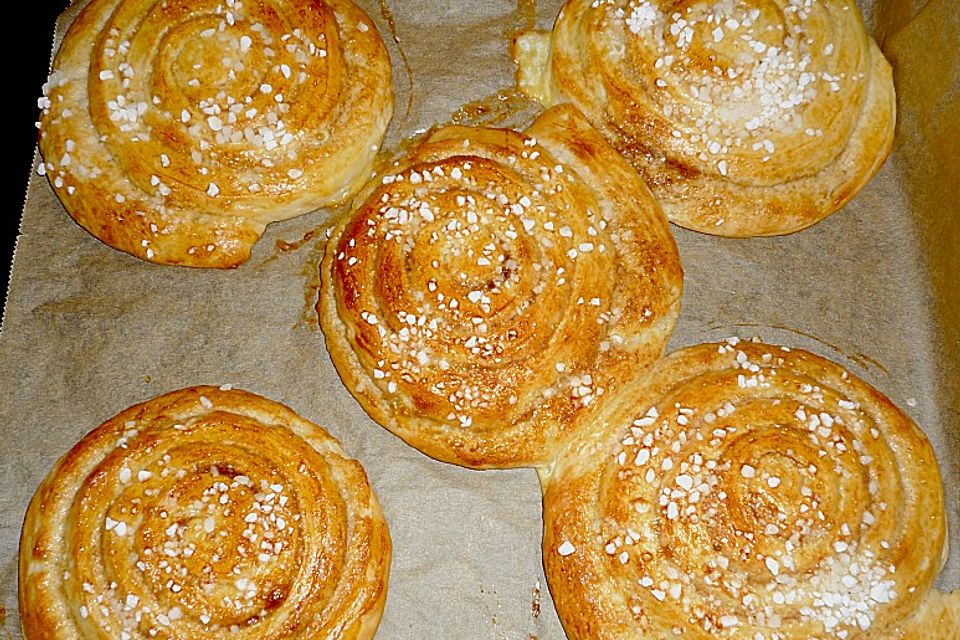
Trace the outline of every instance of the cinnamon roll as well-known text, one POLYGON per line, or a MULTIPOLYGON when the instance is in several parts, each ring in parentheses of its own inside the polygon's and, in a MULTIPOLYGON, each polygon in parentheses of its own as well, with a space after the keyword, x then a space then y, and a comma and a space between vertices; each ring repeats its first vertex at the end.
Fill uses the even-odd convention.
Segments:
POLYGON ((198 267, 234 267, 245 261, 267 224, 347 200, 369 177, 372 163, 392 113, 391 66, 384 43, 370 18, 349 0, 168 2, 153 0, 92 0, 72 23, 57 54, 39 106, 41 166, 70 216, 88 231, 112 247, 153 262, 198 267))
POLYGON ((637 173, 608 146, 572 106, 547 110, 524 133, 501 129, 449 127, 431 132, 411 153, 362 192, 352 213, 335 230, 324 256, 318 313, 330 355, 345 385, 375 420, 433 458, 478 468, 534 465, 550 458, 556 448, 575 434, 575 424, 601 397, 660 357, 677 317, 683 280, 677 250, 663 215, 637 173))
POLYGON ((569 638, 731 638, 760 639, 957 637, 960 591, 946 596, 930 588, 945 559, 945 516, 941 480, 932 447, 918 427, 878 391, 831 362, 805 351, 734 341, 685 348, 661 360, 647 377, 606 398, 591 435, 571 445, 543 475, 545 522, 543 549, 547 579, 569 638))
POLYGON ((872 178, 890 151, 894 131, 895 98, 890 65, 866 31, 854 0, 759 0, 674 3, 663 0, 567 0, 551 34, 532 31, 520 36, 514 46, 520 88, 547 105, 572 101, 643 176, 671 221, 689 229, 725 236, 758 236, 786 234, 804 229, 842 207, 872 178))
POLYGON ((56 464, 41 485, 28 508, 21 540, 19 574, 21 625, 27 640, 187 638, 286 638, 370 639, 376 630, 385 602, 391 547, 386 524, 360 463, 345 456, 338 443, 321 428, 303 419, 287 407, 244 391, 199 387, 173 392, 127 409, 88 434, 56 464))

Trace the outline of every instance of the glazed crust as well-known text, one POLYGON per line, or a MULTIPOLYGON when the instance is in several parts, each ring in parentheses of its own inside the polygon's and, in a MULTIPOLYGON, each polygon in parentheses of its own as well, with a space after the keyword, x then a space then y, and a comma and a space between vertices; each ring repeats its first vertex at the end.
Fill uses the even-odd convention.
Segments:
POLYGON ((336 440, 283 405, 244 391, 196 387, 170 393, 127 409, 88 434, 56 464, 37 491, 26 513, 20 548, 19 591, 22 630, 27 640, 135 639, 156 637, 199 638, 311 638, 365 640, 373 637, 385 604, 391 549, 386 523, 360 463, 345 456, 336 440))
POLYGON ((575 443, 544 474, 544 561, 549 587, 570 640, 645 638, 863 638, 955 638, 958 612, 958 593, 946 597, 930 588, 945 559, 945 513, 940 475, 930 443, 916 425, 879 392, 831 362, 810 353, 761 344, 735 342, 689 347, 665 357, 645 378, 606 399, 591 434, 575 443))
POLYGON ((393 109, 390 59, 379 33, 365 13, 348 0, 307 0, 300 2, 159 3, 152 0, 92 0, 72 23, 57 54, 41 101, 40 140, 43 168, 70 217, 104 243, 145 260, 164 264, 225 268, 242 264, 267 224, 345 201, 366 181, 393 109))
POLYGON ((677 318, 683 278, 677 250, 663 215, 638 175, 589 125, 571 105, 548 110, 524 133, 500 129, 450 127, 430 132, 414 151, 364 191, 351 215, 336 228, 324 256, 318 313, 330 355, 344 384, 376 421, 433 458, 475 468, 512 467, 544 463, 575 432, 573 426, 598 398, 660 357, 677 318))
POLYGON ((719 3, 715 14, 696 4, 674 10, 662 2, 567 0, 551 34, 528 32, 515 43, 521 88, 548 105, 569 100, 581 108, 589 120, 641 173, 672 222, 701 232, 726 236, 761 236, 793 233, 816 223, 843 206, 871 179, 888 155, 894 134, 895 98, 891 68, 872 39, 867 36, 856 4, 851 0, 830 0, 802 5, 781 0, 758 3, 750 12, 732 3, 719 3))

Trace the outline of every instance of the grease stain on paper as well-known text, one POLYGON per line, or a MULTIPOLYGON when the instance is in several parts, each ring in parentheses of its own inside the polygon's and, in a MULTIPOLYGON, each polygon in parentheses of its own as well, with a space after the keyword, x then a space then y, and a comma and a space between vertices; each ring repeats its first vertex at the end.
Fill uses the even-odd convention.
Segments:
POLYGON ((727 326, 731 326, 739 328, 769 328, 784 331, 810 339, 841 355, 854 363, 864 370, 875 369, 886 376, 890 375, 889 369, 874 357, 859 351, 852 351, 823 339, 811 333, 781 324, 743 323, 735 323, 731 325, 714 324, 707 328, 711 330, 717 330, 727 326))
POLYGON ((501 34, 510 41, 519 33, 535 28, 536 24, 537 10, 537 4, 536 0, 517 0, 516 8, 507 16, 507 21, 501 34))
POLYGON ((450 124, 465 126, 494 127, 503 124, 528 110, 539 109, 539 105, 534 101, 512 87, 498 90, 491 94, 481 99, 463 104, 450 116, 450 124))
POLYGON ((405 122, 409 117, 412 109, 414 92, 414 77, 413 70, 399 37, 395 18, 386 0, 379 0, 380 15, 387 23, 392 38, 398 49, 407 77, 407 97, 405 111, 403 118, 405 122))

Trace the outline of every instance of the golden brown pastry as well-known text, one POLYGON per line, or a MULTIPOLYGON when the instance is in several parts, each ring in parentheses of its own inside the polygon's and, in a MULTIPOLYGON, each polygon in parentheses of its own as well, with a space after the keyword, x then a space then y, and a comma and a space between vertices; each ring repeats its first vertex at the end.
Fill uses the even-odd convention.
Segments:
POLYGON ((726 236, 780 235, 804 229, 842 207, 871 179, 890 151, 894 128, 895 97, 890 66, 866 31, 854 0, 771 0, 754 4, 722 0, 711 3, 676 3, 657 0, 567 0, 551 33, 527 32, 514 45, 520 87, 547 106, 569 100, 581 108, 594 126, 640 171, 672 223, 702 232, 726 236))
POLYGON ((365 640, 374 636, 385 602, 392 544, 381 511, 360 463, 346 457, 335 439, 285 406, 247 392, 197 386, 173 392, 129 408, 88 434, 58 462, 39 488, 27 512, 21 541, 19 584, 21 623, 26 640, 190 638, 324 639, 365 640))
POLYGON ((544 562, 550 589, 570 639, 705 638, 764 640, 912 638, 957 638, 960 592, 943 595, 930 588, 946 557, 944 502, 940 476, 931 445, 917 426, 882 394, 837 365, 805 351, 734 340, 682 349, 660 361, 647 377, 606 398, 591 435, 576 442, 544 474, 544 562))
POLYGON ((345 385, 376 421, 431 457, 465 466, 483 468, 530 465, 552 457, 554 449, 573 434, 573 423, 603 395, 660 357, 678 313, 683 278, 677 250, 664 217, 636 172, 606 144, 572 106, 548 110, 523 133, 501 129, 449 127, 433 131, 405 158, 362 192, 351 215, 336 228, 324 256, 318 312, 329 352, 345 385))
POLYGON ((267 224, 347 200, 369 178, 373 160, 392 113, 391 67, 387 52, 374 23, 349 0, 159 2, 155 0, 92 0, 72 23, 57 54, 41 103, 40 146, 44 162, 41 167, 73 220, 108 245, 152 262, 199 267, 234 267, 245 261, 267 224))

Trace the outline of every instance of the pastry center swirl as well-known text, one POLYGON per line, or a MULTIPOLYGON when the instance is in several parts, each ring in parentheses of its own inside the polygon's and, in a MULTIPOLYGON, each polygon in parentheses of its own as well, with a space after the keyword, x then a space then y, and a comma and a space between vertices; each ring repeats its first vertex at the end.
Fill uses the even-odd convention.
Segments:
POLYGON ((338 579, 335 568, 344 552, 343 504, 324 472, 319 454, 299 443, 284 429, 272 429, 233 415, 226 421, 215 415, 176 426, 177 437, 157 441, 130 431, 122 445, 123 456, 108 456, 93 475, 102 480, 85 483, 73 506, 76 536, 81 549, 99 548, 99 553, 78 553, 78 588, 106 602, 119 603, 114 608, 87 606, 82 610, 105 628, 119 624, 128 633, 150 634, 165 628, 190 628, 264 631, 285 626, 306 597, 324 601, 338 579), (325 532, 323 539, 310 536, 311 532, 325 532), (244 433, 241 440, 236 429, 241 422, 244 433))
MULTIPOLYGON (((417 399, 417 411, 442 421, 469 427, 474 417, 502 418, 505 412, 522 412, 532 409, 519 401, 519 387, 557 378, 557 351, 569 351, 569 363, 591 362, 595 343, 566 344, 559 336, 594 323, 609 310, 613 289, 613 251, 606 252, 608 238, 563 190, 550 191, 542 183, 554 169, 508 165, 479 155, 456 155, 439 162, 426 161, 383 179, 383 185, 372 193, 340 239, 336 267, 340 273, 338 285, 358 314, 359 345, 371 345, 368 365, 375 380, 389 393, 415 387, 428 392, 417 399)), ((555 176, 562 180, 562 166, 555 176)))
POLYGON ((594 65, 610 97, 610 118, 629 130, 635 121, 664 134, 662 151, 707 174, 721 175, 737 183, 757 185, 780 183, 786 169, 795 178, 812 175, 833 160, 853 131, 863 94, 861 27, 841 5, 772 0, 681 3, 635 0, 623 3, 595 4, 582 26, 594 65))
POLYGON ((738 366, 688 380, 635 417, 607 466, 600 504, 604 506, 604 549, 610 569, 627 593, 680 604, 695 617, 689 621, 704 628, 744 625, 787 627, 800 622, 795 605, 804 601, 804 619, 818 621, 828 630, 847 624, 866 630, 898 594, 892 563, 905 529, 900 506, 905 501, 899 466, 880 425, 840 388, 833 388, 786 368, 772 368, 742 353, 738 366), (709 611, 727 612, 723 620, 706 616, 709 611))
POLYGON ((303 148, 325 138, 323 131, 341 93, 339 70, 343 63, 335 17, 327 5, 307 6, 244 2, 185 4, 143 0, 118 3, 95 47, 90 70, 90 105, 101 139, 143 193, 155 193, 173 207, 182 198, 205 195, 252 199, 302 173, 306 168, 295 162, 303 148), (218 181, 211 167, 231 167, 232 179, 218 181), (279 181, 270 178, 279 169, 292 174, 279 181))

